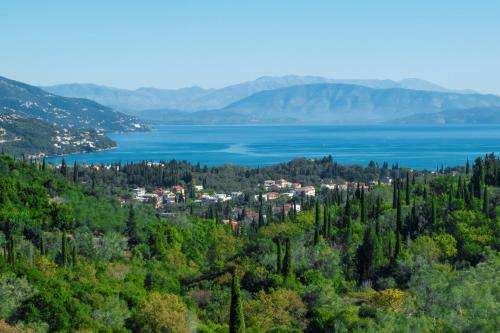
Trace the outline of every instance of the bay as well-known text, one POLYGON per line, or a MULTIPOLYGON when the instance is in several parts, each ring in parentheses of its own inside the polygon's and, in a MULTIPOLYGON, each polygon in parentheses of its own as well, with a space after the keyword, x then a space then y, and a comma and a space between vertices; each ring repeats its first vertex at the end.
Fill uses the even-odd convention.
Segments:
MULTIPOLYGON (((442 164, 446 166, 463 165, 468 157, 471 161, 478 156, 493 152, 500 153, 500 125, 476 125, 472 126, 458 125, 407 126, 395 125, 362 125, 358 126, 318 125, 247 125, 181 126, 157 125, 154 131, 137 133, 114 133, 109 136, 118 143, 118 148, 106 151, 65 156, 67 162, 103 163, 136 161, 183 160, 204 165, 222 165, 228 163, 247 166, 263 166, 288 161, 297 157, 316 158, 331 155, 339 163, 367 165, 370 161, 396 163, 402 166, 418 169, 434 169, 442 164)), ((57 163, 61 162, 62 157, 53 157, 48 160, 57 163)))

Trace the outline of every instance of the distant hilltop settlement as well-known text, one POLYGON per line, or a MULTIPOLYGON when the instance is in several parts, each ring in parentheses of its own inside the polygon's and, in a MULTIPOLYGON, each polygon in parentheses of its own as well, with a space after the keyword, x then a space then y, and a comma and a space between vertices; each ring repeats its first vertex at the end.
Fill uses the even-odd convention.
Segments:
MULTIPOLYGON (((364 182, 337 180, 323 180, 313 185, 304 185, 297 180, 291 181, 281 178, 276 180, 268 179, 246 188, 237 188, 227 192, 228 184, 224 185, 225 191, 217 190, 196 184, 194 179, 166 187, 162 186, 129 187, 126 184, 118 198, 119 204, 123 207, 132 204, 142 204, 150 206, 157 210, 158 216, 174 216, 182 212, 188 211, 192 214, 219 221, 229 225, 236 232, 239 226, 261 220, 267 221, 271 218, 292 218, 303 209, 311 208, 317 200, 343 201, 347 193, 364 192, 370 191, 377 187, 391 186, 393 182, 392 178, 385 176, 375 180, 364 182)), ((122 172, 122 168, 138 167, 138 165, 102 164, 97 163, 91 164, 84 163, 79 166, 73 165, 73 171, 77 168, 76 176, 81 171, 90 175, 95 175, 101 172, 112 172, 115 176, 122 172)), ((64 161, 61 165, 52 166, 68 177, 68 166, 64 161)), ((141 164, 141 168, 163 167, 165 165, 157 162, 148 162, 141 164)), ((220 188, 222 184, 212 183, 220 188)), ((133 185, 134 181, 126 183, 133 185)))
MULTIPOLYGON (((244 221, 254 221, 258 219, 258 208, 262 202, 269 202, 267 214, 288 216, 291 212, 295 213, 300 212, 304 200, 310 201, 316 197, 317 190, 322 191, 337 191, 337 193, 347 192, 351 189, 357 189, 369 191, 378 186, 392 185, 392 179, 387 176, 377 181, 371 181, 367 183, 354 182, 328 183, 323 183, 317 188, 310 185, 304 186, 299 182, 288 181, 284 179, 274 180, 265 180, 251 196, 240 191, 234 191, 227 193, 218 193, 205 188, 201 185, 192 185, 189 203, 186 197, 186 189, 181 185, 176 185, 166 188, 159 187, 148 191, 143 187, 132 188, 132 200, 143 203, 149 203, 159 210, 164 210, 164 215, 172 215, 176 213, 169 212, 168 207, 173 208, 180 205, 193 204, 206 206, 226 204, 232 210, 231 218, 222 219, 223 224, 229 224, 233 230, 237 230, 238 224, 244 221)), ((121 198, 122 205, 128 204, 126 199, 121 198)), ((265 213, 262 218, 267 218, 265 213)))

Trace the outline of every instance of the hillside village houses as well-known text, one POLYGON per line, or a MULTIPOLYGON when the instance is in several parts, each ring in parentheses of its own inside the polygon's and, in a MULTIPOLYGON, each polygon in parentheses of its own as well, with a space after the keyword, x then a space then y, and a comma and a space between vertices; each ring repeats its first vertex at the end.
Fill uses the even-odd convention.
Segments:
MULTIPOLYGON (((254 201, 259 201, 260 197, 265 201, 274 201, 282 198, 286 198, 285 202, 295 197, 316 197, 316 188, 313 186, 303 186, 298 182, 293 182, 283 179, 277 180, 265 180, 262 185, 268 192, 253 195, 254 201)), ((167 189, 159 188, 153 190, 148 193, 144 187, 138 187, 132 190, 133 199, 142 202, 148 202, 153 203, 156 208, 160 208, 166 204, 170 205, 185 201, 186 191, 182 185, 174 185, 167 189)), ((229 193, 212 193, 204 192, 203 186, 194 184, 193 188, 196 194, 195 202, 201 203, 207 205, 218 203, 223 203, 243 197, 244 193, 240 191, 233 191, 229 193)), ((321 189, 345 191, 357 189, 371 190, 378 185, 388 185, 392 184, 392 179, 387 176, 377 181, 371 181, 367 183, 350 182, 346 181, 342 182, 325 182, 320 185, 321 189)), ((284 209, 287 216, 292 206, 288 202, 284 204, 277 204, 272 209, 274 213, 281 213, 284 209)), ((257 213, 247 209, 244 214, 246 218, 255 218, 257 213)), ((300 212, 300 204, 295 208, 300 212)), ((243 212, 237 211, 237 216, 243 212)), ((94 165, 85 167, 96 167, 94 165)))

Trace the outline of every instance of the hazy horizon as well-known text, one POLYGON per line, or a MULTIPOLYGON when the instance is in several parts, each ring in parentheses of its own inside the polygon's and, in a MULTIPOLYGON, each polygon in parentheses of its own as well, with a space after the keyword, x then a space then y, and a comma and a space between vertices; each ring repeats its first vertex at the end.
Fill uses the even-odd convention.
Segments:
POLYGON ((500 44, 492 42, 500 32, 500 3, 493 1, 477 3, 458 3, 450 1, 409 3, 389 0, 382 5, 366 1, 354 1, 347 3, 324 1, 290 3, 286 1, 239 3, 226 1, 202 2, 190 1, 180 4, 170 4, 159 1, 135 3, 88 1, 84 3, 23 1, 0 4, 0 9, 4 14, 0 23, 0 29, 10 32, 1 36, 0 51, 2 55, 0 75, 35 85, 43 86, 70 83, 89 83, 126 89, 149 87, 168 89, 196 86, 207 88, 219 88, 264 76, 309 75, 338 79, 389 79, 420 78, 451 89, 471 89, 485 93, 500 94, 500 83, 496 76, 500 69, 500 44))

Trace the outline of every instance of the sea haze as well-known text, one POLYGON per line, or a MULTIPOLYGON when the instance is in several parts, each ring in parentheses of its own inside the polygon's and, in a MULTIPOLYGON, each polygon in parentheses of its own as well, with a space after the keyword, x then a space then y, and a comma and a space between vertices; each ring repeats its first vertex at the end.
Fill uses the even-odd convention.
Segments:
MULTIPOLYGON (((371 160, 381 163, 385 161, 419 169, 434 169, 442 163, 446 166, 463 165, 467 158, 471 159, 489 152, 500 153, 500 125, 483 125, 479 126, 447 125, 420 126, 399 125, 346 126, 249 126, 159 126, 153 132, 114 134, 110 137, 118 143, 118 148, 102 152, 71 155, 64 157, 69 162, 105 163, 121 161, 166 160, 175 159, 210 165, 221 165, 227 163, 250 166, 263 166, 291 160, 299 157, 316 158, 331 154, 335 160, 341 163, 367 165, 371 160)), ((61 157, 49 159, 56 163, 61 161, 61 157)))

